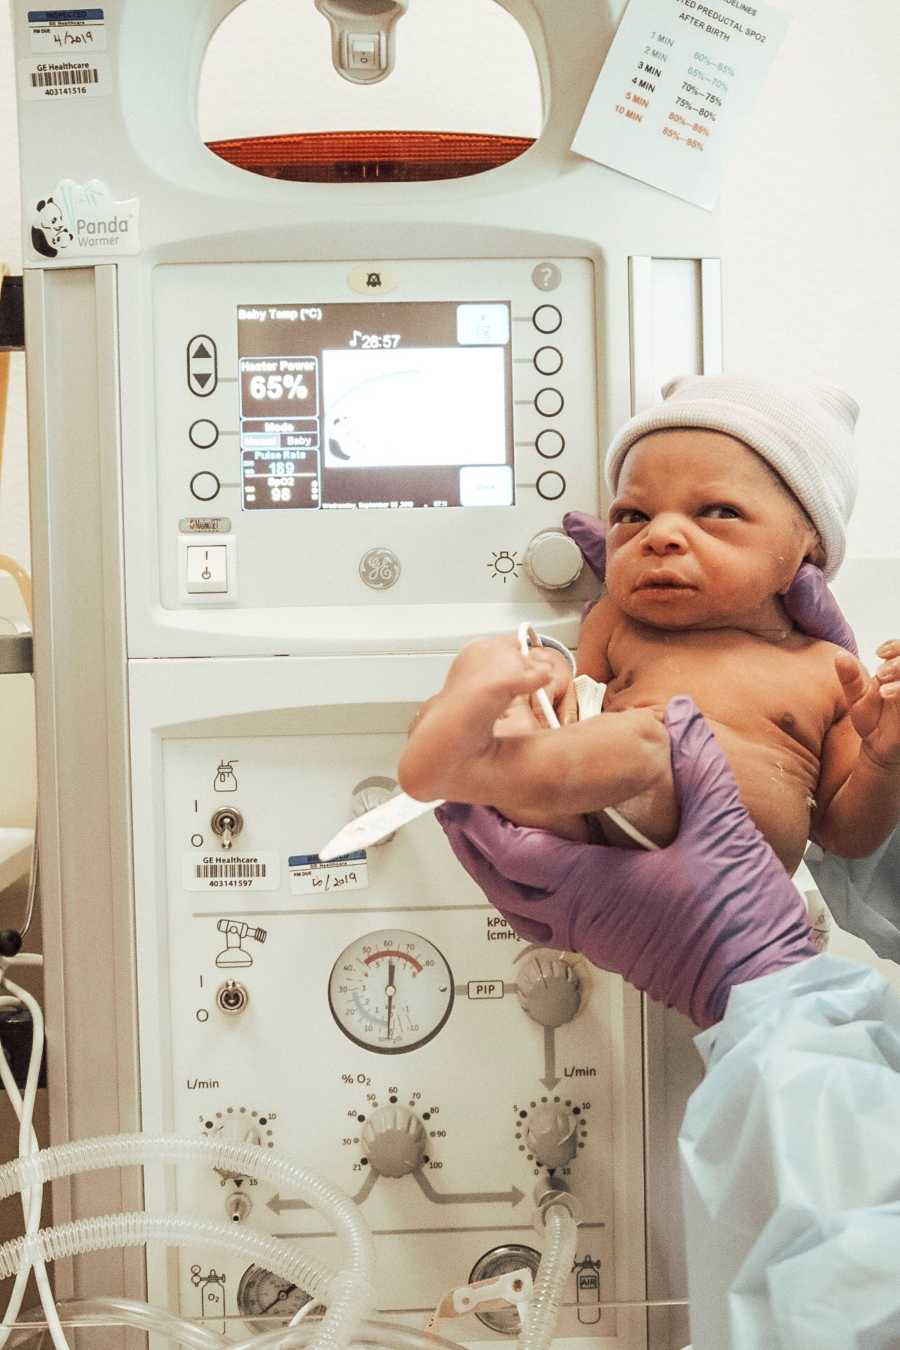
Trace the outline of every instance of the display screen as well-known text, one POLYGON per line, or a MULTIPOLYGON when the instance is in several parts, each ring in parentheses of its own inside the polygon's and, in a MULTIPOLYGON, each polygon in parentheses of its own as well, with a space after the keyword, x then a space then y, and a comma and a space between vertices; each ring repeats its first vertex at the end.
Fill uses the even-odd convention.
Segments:
POLYGON ((501 506, 514 505, 510 308, 508 302, 440 302, 241 305, 238 311, 242 503, 245 509, 384 509, 501 506))

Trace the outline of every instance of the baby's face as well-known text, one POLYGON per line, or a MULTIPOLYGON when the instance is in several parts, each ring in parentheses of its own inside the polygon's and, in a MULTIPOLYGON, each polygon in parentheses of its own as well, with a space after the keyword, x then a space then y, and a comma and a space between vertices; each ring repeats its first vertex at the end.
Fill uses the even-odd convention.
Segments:
POLYGON ((708 430, 678 428, 651 433, 635 443, 625 459, 616 497, 610 508, 607 548, 607 585, 610 596, 627 614, 654 626, 679 629, 755 625, 760 628, 778 620, 777 597, 785 592, 804 557, 812 557, 817 538, 792 498, 758 455, 733 436, 708 430))

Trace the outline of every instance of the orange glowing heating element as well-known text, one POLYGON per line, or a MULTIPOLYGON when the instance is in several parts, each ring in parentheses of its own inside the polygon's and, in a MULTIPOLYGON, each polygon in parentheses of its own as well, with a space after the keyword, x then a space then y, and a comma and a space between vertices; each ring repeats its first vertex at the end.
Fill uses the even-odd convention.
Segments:
POLYGON ((455 178, 482 173, 516 159, 534 144, 533 138, 471 133, 405 131, 303 133, 224 140, 209 142, 207 148, 227 162, 248 172, 289 181, 338 183, 367 181, 414 182, 455 178))

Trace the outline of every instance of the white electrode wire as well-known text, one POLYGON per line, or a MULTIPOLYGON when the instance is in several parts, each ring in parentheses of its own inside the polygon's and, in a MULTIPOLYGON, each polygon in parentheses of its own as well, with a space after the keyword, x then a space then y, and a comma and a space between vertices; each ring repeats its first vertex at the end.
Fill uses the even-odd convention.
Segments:
POLYGON ((0 1198, 41 1182, 86 1171, 152 1162, 179 1163, 193 1161, 273 1182, 278 1189, 298 1194, 328 1219, 344 1244, 351 1269, 339 1274, 291 1245, 211 1221, 144 1214, 116 1215, 62 1225, 0 1247, 0 1277, 16 1272, 22 1259, 56 1259, 85 1251, 139 1245, 155 1239, 174 1246, 190 1240, 235 1250, 307 1291, 328 1308, 316 1341, 316 1348, 348 1346, 357 1323, 368 1315, 374 1299, 371 1277, 374 1253, 372 1238, 356 1204, 328 1181, 254 1144, 231 1144, 223 1141, 166 1136, 122 1135, 79 1141, 44 1150, 0 1167, 0 1198))
MULTIPOLYGON (((658 850, 659 846, 645 835, 613 807, 602 808, 604 813, 637 844, 648 850, 658 850)), ((527 657, 530 648, 543 646, 542 640, 529 622, 525 621, 518 626, 517 639, 521 653, 527 657)), ((560 723, 544 687, 536 690, 536 699, 550 729, 560 729, 560 723)))
MULTIPOLYGON (((37 1153, 39 1145, 32 1125, 44 1044, 44 1025, 42 1011, 32 995, 7 978, 9 964, 34 965, 43 963, 41 956, 29 955, 9 959, 0 966, 0 981, 19 1005, 25 1007, 31 1018, 32 1038, 24 1097, 20 1093, 4 1053, 0 1049, 0 1075, 10 1103, 19 1120, 19 1157, 37 1153)), ((45 1264, 36 1260, 34 1267, 35 1280, 47 1324, 56 1350, 69 1350, 58 1316, 45 1264)), ((22 1206, 27 1236, 35 1234, 39 1230, 43 1190, 42 1185, 37 1185, 22 1194, 22 1206)), ((4 1323, 14 1322, 20 1310, 30 1270, 26 1263, 17 1274, 4 1317, 4 1323)), ((9 1335, 9 1326, 0 1327, 0 1350, 4 1346, 9 1335)))

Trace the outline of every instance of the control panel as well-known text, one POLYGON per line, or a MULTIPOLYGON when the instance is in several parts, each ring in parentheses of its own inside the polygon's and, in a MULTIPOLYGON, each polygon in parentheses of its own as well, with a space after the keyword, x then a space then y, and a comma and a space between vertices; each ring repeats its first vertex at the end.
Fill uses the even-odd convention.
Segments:
POLYGON ((559 529, 566 509, 596 509, 599 499, 594 265, 587 259, 503 259, 397 260, 383 266, 335 263, 162 265, 154 271, 155 436, 162 605, 169 609, 518 603, 559 595, 576 600, 592 590, 577 549, 559 529))
MULTIPOLYGON (((156 906, 166 973, 141 971, 145 1102, 169 1104, 144 1127, 239 1140, 286 1151, 354 1196, 376 1238, 378 1308, 419 1328, 449 1288, 536 1262, 544 1242, 533 1226, 533 1189, 551 1170, 576 1196, 584 1217, 557 1335, 632 1350, 645 1345, 634 1313, 600 1308, 601 1302, 642 1297, 644 1270, 640 997, 615 978, 576 957, 521 940, 456 864, 433 817, 424 816, 368 852, 322 865, 315 850, 351 814, 389 793, 411 708, 372 705, 337 714, 316 708, 293 712, 274 735, 190 734, 160 739, 161 823, 165 839, 165 892, 156 906)), ((151 1299, 168 1300, 217 1327, 236 1317, 261 1330, 301 1307, 307 1295, 259 1267, 189 1246, 178 1252, 174 1291, 165 1257, 150 1257, 151 1299)), ((238 1175, 187 1168, 176 1172, 178 1210, 262 1228, 333 1263, 340 1255, 326 1224, 298 1198, 238 1175)), ((453 1330, 464 1341, 505 1339, 519 1330, 515 1311, 490 1311, 453 1330)))

